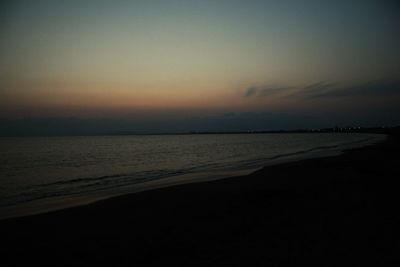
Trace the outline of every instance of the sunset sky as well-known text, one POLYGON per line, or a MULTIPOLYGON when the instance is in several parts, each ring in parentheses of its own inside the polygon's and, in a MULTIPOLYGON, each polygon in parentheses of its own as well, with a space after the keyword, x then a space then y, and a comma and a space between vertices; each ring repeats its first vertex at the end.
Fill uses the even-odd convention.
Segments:
POLYGON ((394 1, 223 1, 165 1, 37 1, 2 1, 0 8, 0 117, 3 121, 57 119, 129 121, 132 129, 140 130, 169 131, 168 124, 181 125, 184 120, 190 126, 173 129, 188 130, 209 130, 198 126, 208 121, 229 121, 239 126, 226 129, 239 130, 250 127, 263 129, 294 127, 289 121, 303 122, 306 127, 314 125, 357 124, 367 125, 386 124, 400 124, 400 33, 399 5, 394 1), (254 125, 242 123, 253 120, 254 125))

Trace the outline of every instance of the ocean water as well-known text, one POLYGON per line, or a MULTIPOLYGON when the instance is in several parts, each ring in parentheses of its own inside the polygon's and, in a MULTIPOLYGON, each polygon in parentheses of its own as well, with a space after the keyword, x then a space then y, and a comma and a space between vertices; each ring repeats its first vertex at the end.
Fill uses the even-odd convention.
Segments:
POLYGON ((46 203, 47 210, 65 206, 66 202, 76 205, 83 199, 87 200, 98 198, 104 198, 112 195, 143 190, 143 185, 157 187, 214 177, 219 178, 235 174, 242 174, 269 164, 286 160, 291 160, 323 154, 327 152, 336 152, 347 148, 361 146, 381 140, 383 135, 347 133, 314 133, 312 134, 228 134, 184 135, 113 136, 57 137, 0 138, 0 217, 14 208, 23 207, 31 207, 31 212, 46 210, 39 203, 46 203))

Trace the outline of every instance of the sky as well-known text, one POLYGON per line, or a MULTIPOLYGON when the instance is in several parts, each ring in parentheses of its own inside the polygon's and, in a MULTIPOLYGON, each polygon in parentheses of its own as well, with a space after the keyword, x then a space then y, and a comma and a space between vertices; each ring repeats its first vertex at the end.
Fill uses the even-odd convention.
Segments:
POLYGON ((25 125, 43 124, 50 128, 72 121, 77 132, 90 122, 97 131, 122 130, 157 131, 283 129, 345 125, 375 126, 400 124, 400 33, 399 4, 392 0, 360 1, 284 1, 224 1, 191 0, 179 1, 93 1, 87 0, 55 1, 16 1, 3 1, 0 5, 0 118, 3 130, 17 124, 20 130, 25 125))

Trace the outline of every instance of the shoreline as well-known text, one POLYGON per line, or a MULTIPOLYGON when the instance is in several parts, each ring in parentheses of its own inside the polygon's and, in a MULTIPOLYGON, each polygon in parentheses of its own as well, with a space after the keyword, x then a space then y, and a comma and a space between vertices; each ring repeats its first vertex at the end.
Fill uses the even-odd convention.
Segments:
POLYGON ((240 169, 228 170, 216 172, 210 171, 199 173, 185 174, 147 181, 139 183, 103 190, 74 195, 70 195, 45 199, 41 199, 15 205, 0 207, 0 221, 15 218, 37 215, 87 205, 125 195, 160 189, 168 187, 196 183, 200 183, 249 175, 264 168, 277 165, 317 158, 334 157, 342 154, 349 150, 361 148, 383 142, 387 139, 387 135, 379 133, 380 136, 370 137, 354 142, 327 147, 318 147, 305 151, 296 152, 271 158, 261 164, 263 166, 256 166, 255 164, 251 167, 240 169))
POLYGON ((3 243, 7 244, 0 254, 7 266, 34 264, 60 266, 106 264, 121 265, 156 266, 169 264, 183 266, 216 266, 315 265, 334 266, 347 264, 358 265, 394 265, 400 262, 398 253, 400 236, 398 228, 400 218, 397 205, 400 199, 397 188, 397 180, 400 175, 400 135, 398 131, 390 133, 385 141, 371 146, 350 150, 338 156, 309 159, 266 167, 249 175, 218 180, 180 185, 120 196, 87 205, 31 216, 0 220, 0 233, 3 243))

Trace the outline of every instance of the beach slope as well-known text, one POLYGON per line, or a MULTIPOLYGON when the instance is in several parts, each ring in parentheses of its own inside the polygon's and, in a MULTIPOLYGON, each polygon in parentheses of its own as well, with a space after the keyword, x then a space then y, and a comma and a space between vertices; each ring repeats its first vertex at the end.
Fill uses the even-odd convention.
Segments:
POLYGON ((94 265, 98 264, 144 266, 201 266, 218 265, 235 266, 286 265, 316 265, 333 266, 349 264, 354 265, 391 265, 400 264, 399 197, 397 180, 400 176, 400 135, 392 131, 385 142, 375 145, 349 151, 339 156, 306 160, 267 167, 250 175, 208 182, 181 185, 117 197, 92 204, 39 215, 4 220, 0 222, 1 249, 0 256, 4 266, 50 265, 55 266, 94 265))

